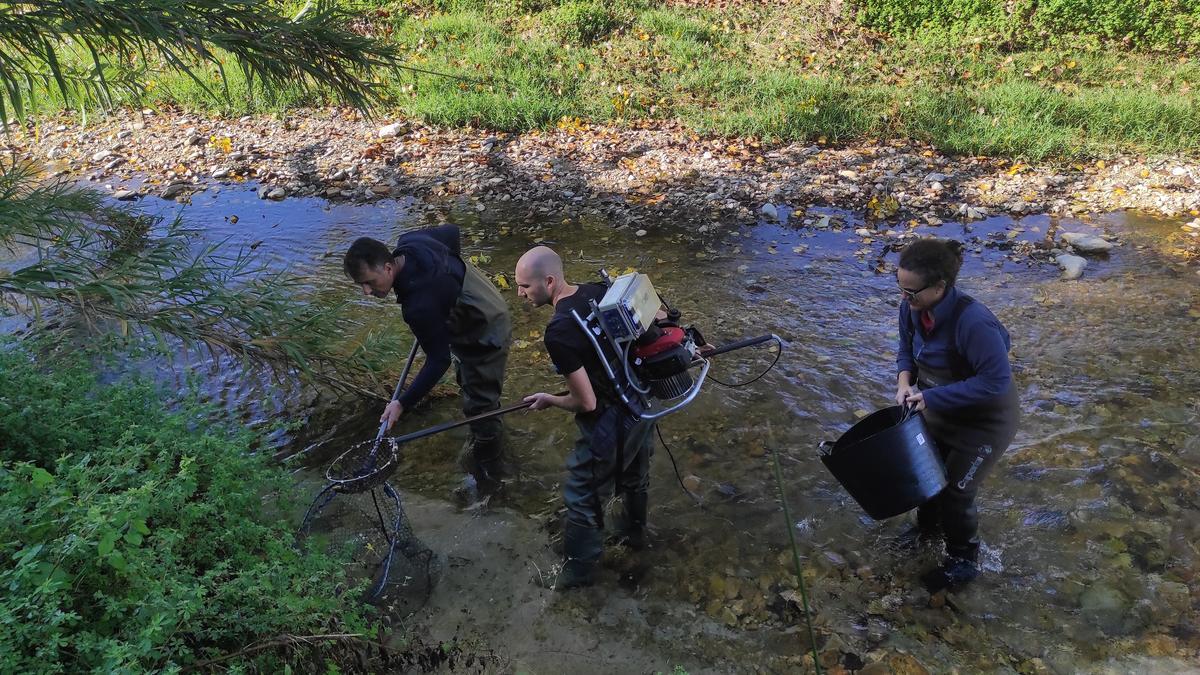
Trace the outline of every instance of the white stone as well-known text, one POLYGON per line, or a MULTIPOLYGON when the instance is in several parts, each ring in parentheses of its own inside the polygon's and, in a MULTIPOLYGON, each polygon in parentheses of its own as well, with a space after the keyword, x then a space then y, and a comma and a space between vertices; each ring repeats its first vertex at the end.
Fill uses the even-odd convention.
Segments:
POLYGON ((762 215, 771 220, 778 220, 779 218, 777 209, 772 203, 766 203, 761 208, 762 215))
POLYGON ((212 178, 217 179, 221 179, 226 177, 230 175, 231 171, 230 167, 221 167, 216 169, 212 173, 212 178))
POLYGON ((103 150, 94 154, 90 159, 94 162, 101 162, 107 160, 115 154, 109 150, 103 150))
POLYGON ((836 173, 842 177, 851 180, 856 180, 859 176, 857 172, 850 170, 840 170, 836 173))
POLYGON ((137 193, 131 190, 125 189, 117 190, 113 195, 114 199, 121 201, 130 201, 136 198, 137 193))
POLYGON ((1057 255, 1055 259, 1062 272, 1061 278, 1065 280, 1071 280, 1079 278, 1082 274, 1084 269, 1087 265, 1087 260, 1079 256, 1067 254, 1057 255))
POLYGON ((948 180, 948 176, 945 174, 937 172, 931 172, 925 176, 924 181, 931 183, 944 183, 948 180))
POLYGON ((116 168, 123 164, 126 160, 122 157, 116 156, 103 166, 105 170, 111 170, 116 168))
POLYGON ((1086 253, 1104 253, 1110 251, 1114 246, 1112 243, 1098 236, 1082 233, 1071 233, 1069 232, 1062 235, 1062 239, 1065 243, 1069 244, 1077 250, 1086 253))
POLYGON ((284 188, 276 188, 267 193, 267 198, 273 200, 279 200, 283 199, 287 196, 287 192, 284 188))
POLYGON ((378 132, 378 138, 393 138, 399 135, 404 127, 403 123, 393 123, 380 128, 378 132))

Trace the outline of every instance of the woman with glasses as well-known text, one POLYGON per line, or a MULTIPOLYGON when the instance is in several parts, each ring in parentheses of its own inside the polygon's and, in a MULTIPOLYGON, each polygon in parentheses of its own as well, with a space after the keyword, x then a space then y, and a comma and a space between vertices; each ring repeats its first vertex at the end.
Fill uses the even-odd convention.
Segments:
POLYGON ((940 566, 923 575, 922 580, 931 592, 966 584, 978 576, 978 513, 975 501, 982 480, 1014 439, 1019 419, 1017 395, 1008 355, 1011 340, 1006 329, 988 308, 956 287, 955 282, 962 263, 962 244, 956 241, 930 238, 915 241, 902 250, 896 277, 900 290, 897 403, 921 411, 945 464, 949 484, 938 496, 918 508, 917 531, 922 539, 929 540, 940 534, 945 538, 947 556, 940 566))

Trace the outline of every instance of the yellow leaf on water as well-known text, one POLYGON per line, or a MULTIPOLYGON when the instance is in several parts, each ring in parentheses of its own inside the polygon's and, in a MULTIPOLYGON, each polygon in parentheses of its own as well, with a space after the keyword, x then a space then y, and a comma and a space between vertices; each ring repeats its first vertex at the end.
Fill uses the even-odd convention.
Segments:
POLYGON ((509 290, 511 287, 509 281, 504 273, 497 273, 493 278, 495 285, 501 290, 509 290))
POLYGON ((860 419, 866 417, 871 413, 869 411, 862 409, 858 409, 854 411, 855 417, 860 419))
POLYGON ((534 330, 533 330, 529 332, 529 337, 532 338, 536 339, 541 338, 542 335, 540 331, 534 330))

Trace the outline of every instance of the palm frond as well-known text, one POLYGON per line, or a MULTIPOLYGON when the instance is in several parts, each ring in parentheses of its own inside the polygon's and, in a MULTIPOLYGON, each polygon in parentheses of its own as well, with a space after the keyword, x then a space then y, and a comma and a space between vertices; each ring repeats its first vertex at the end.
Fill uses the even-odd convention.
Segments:
POLYGON ((110 103, 114 84, 108 77, 111 67, 144 66, 154 62, 190 75, 200 86, 208 88, 195 73, 196 64, 211 63, 224 75, 223 56, 228 55, 244 73, 247 81, 260 83, 269 90, 285 84, 328 87, 343 101, 363 109, 378 99, 382 87, 369 78, 375 68, 401 67, 396 46, 347 30, 354 17, 346 8, 331 0, 314 0, 298 16, 288 18, 277 4, 258 0, 58 0, 43 2, 0 2, 0 121, 26 116, 30 95, 40 89, 58 91, 67 102, 110 103), (63 54, 71 56, 71 63, 64 62, 63 54))

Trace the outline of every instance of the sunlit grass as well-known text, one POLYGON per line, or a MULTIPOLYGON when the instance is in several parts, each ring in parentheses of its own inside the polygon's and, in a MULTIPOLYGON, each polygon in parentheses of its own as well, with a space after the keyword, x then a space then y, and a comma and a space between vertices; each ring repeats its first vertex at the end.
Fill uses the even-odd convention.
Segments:
MULTIPOLYGON (((472 125, 514 132, 549 127, 565 117, 620 123, 647 118, 679 118, 704 133, 754 136, 772 140, 841 142, 896 138, 918 138, 951 152, 994 154, 1035 159, 1121 152, 1197 152, 1200 135, 1199 65, 1190 59, 1080 47, 1008 52, 976 40, 940 41, 934 33, 893 41, 846 40, 832 47, 815 36, 806 5, 764 6, 724 14, 672 5, 645 8, 645 3, 613 2, 617 27, 599 43, 566 43, 553 23, 558 1, 501 3, 482 0, 430 1, 404 14, 395 3, 375 3, 393 10, 377 23, 388 26, 412 66, 454 77, 402 72, 381 74, 389 107, 435 125, 472 125)), ((183 76, 160 77, 140 98, 126 93, 119 102, 178 103, 190 108, 230 114, 259 113, 327 103, 332 99, 296 86, 268 92, 229 72, 227 85, 213 72, 201 71, 209 91, 183 76)))

